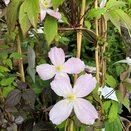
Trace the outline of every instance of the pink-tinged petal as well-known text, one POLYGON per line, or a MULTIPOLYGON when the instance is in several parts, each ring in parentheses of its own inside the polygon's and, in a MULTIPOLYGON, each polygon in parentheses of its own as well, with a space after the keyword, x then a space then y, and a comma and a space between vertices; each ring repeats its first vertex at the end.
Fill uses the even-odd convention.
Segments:
POLYGON ((86 75, 81 75, 76 81, 73 89, 73 93, 74 93, 76 97, 84 97, 91 93, 96 86, 96 81, 95 77, 94 77, 90 74, 84 74, 86 75))
POLYGON ((38 65, 36 68, 37 73, 38 73, 41 78, 41 79, 45 80, 49 80, 50 79, 56 74, 55 69, 56 68, 52 65, 46 64, 40 64, 42 65, 38 65))
POLYGON ((72 94, 72 88, 70 83, 69 80, 63 77, 55 79, 51 82, 51 87, 52 89, 57 95, 62 96, 65 98, 70 97, 68 96, 72 94))
POLYGON ((49 15, 59 20, 60 18, 61 20, 61 14, 56 10, 54 10, 48 9, 47 12, 49 15))
POLYGON ((44 9, 40 8, 40 18, 42 22, 45 18, 47 11, 48 10, 44 9))
POLYGON ((82 123, 90 125, 94 123, 95 119, 99 118, 98 117, 98 114, 96 110, 92 104, 88 101, 82 98, 76 98, 74 102, 74 111, 77 117, 80 121, 82 123))
POLYGON ((50 119, 52 122, 53 123, 57 125, 61 124, 62 122, 68 118, 71 113, 71 112, 73 108, 73 104, 66 99, 62 100, 55 104, 53 108, 50 110, 49 115, 50 119))
POLYGON ((62 72, 60 73, 56 73, 55 79, 59 79, 59 78, 63 77, 69 81, 70 83, 70 79, 68 75, 67 74, 67 73, 62 72))
POLYGON ((65 62, 63 66, 63 72, 65 72, 71 74, 77 74, 83 71, 85 67, 85 65, 83 61, 82 61, 78 58, 71 58, 65 62))
POLYGON ((49 51, 48 55, 51 61, 55 66, 59 66, 64 64, 65 60, 65 56, 64 52, 61 48, 53 47, 52 49, 51 47, 50 53, 49 51))

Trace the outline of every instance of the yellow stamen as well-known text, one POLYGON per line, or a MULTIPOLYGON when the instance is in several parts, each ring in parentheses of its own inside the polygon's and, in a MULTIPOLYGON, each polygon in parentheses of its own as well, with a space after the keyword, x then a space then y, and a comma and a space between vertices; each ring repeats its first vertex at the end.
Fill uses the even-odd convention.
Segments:
POLYGON ((57 72, 61 72, 62 70, 62 66, 57 66, 56 69, 57 72))
POLYGON ((68 100, 72 102, 73 100, 74 102, 75 96, 74 95, 70 95, 68 98, 70 99, 68 100))
POLYGON ((50 7, 51 5, 52 4, 47 1, 49 0, 43 0, 41 4, 42 4, 43 8, 46 9, 50 7))

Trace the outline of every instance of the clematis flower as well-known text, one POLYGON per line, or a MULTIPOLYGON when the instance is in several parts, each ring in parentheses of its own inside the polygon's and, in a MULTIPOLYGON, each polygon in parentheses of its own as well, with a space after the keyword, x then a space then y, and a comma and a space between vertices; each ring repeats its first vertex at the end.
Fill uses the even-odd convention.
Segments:
POLYGON ((83 98, 81 97, 84 97, 91 93, 94 88, 95 88, 96 84, 96 79, 90 74, 84 74, 86 75, 82 75, 77 79, 73 89, 72 87, 69 80, 68 80, 63 77, 62 77, 51 82, 51 87, 52 89, 58 96, 62 96, 64 99, 55 104, 53 108, 50 110, 49 115, 50 119, 53 123, 57 125, 61 123, 68 118, 72 111, 73 109, 76 116, 80 121, 82 123, 90 125, 94 123, 95 119, 99 118, 98 117, 98 114, 96 110, 92 104, 90 102, 83 98))
POLYGON ((53 47, 55 48, 51 48, 50 53, 49 51, 48 55, 53 65, 46 64, 42 64, 36 67, 36 70, 41 78, 44 80, 46 80, 50 79, 55 76, 57 77, 62 76, 67 78, 68 77, 67 73, 70 74, 77 74, 84 70, 85 64, 84 66, 84 62, 77 58, 72 58, 68 59, 65 63, 65 56, 64 52, 61 48, 53 47))
POLYGON ((10 1, 11 0, 3 0, 6 5, 8 5, 10 1))
POLYGON ((112 88, 105 86, 106 87, 101 87, 97 90, 100 92, 101 92, 100 98, 101 97, 103 96, 105 99, 111 99, 118 102, 118 99, 117 99, 115 90, 112 88))
POLYGON ((126 57, 126 59, 115 62, 114 64, 121 63, 125 63, 129 65, 130 67, 131 63, 131 58, 130 57, 126 57))
POLYGON ((54 17, 55 18, 59 20, 61 19, 61 15, 58 11, 58 9, 54 10, 50 9, 52 6, 51 0, 39 0, 40 2, 40 15, 41 21, 45 19, 46 14, 50 14, 49 15, 54 17))

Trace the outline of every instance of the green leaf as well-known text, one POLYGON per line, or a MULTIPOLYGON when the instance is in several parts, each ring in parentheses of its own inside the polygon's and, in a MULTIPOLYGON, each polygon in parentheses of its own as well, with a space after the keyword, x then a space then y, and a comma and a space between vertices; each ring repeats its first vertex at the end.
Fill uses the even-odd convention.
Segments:
POLYGON ((23 5, 26 5, 24 11, 25 9, 25 11, 27 14, 31 24, 33 25, 33 27, 37 28, 37 24, 39 16, 40 9, 39 8, 39 0, 25 0, 24 2, 25 4, 23 5))
POLYGON ((14 30, 17 18, 18 18, 19 8, 23 0, 15 0, 11 1, 7 8, 7 14, 6 12, 7 16, 7 23, 9 31, 13 31, 14 30))
POLYGON ((120 17, 120 20, 125 22, 130 30, 131 28, 131 17, 127 14, 121 9, 118 9, 114 10, 116 14, 120 17))
POLYGON ((31 77, 34 83, 35 83, 35 72, 36 74, 35 65, 35 53, 33 49, 33 47, 32 49, 29 45, 28 47, 28 55, 27 53, 28 57, 28 68, 27 69, 28 73, 31 77))
POLYGON ((0 71, 1 73, 5 72, 9 72, 9 69, 3 66, 0 66, 0 71))
POLYGON ((54 9, 58 8, 58 6, 62 4, 64 1, 65 0, 52 0, 53 7, 54 9))
POLYGON ((104 15, 106 18, 107 19, 109 19, 119 31, 120 33, 120 18, 113 9, 112 11, 108 12, 104 15))
POLYGON ((14 87, 10 86, 4 88, 2 94, 3 92, 3 96, 6 97, 10 91, 14 89, 14 87))
POLYGON ((122 126, 120 120, 120 118, 118 117, 112 122, 110 122, 106 121, 105 124, 105 131, 122 131, 122 126))
POLYGON ((12 84, 15 78, 13 77, 9 77, 11 78, 3 79, 1 80, 0 83, 2 86, 8 86, 12 84))
POLYGON ((118 103, 114 101, 112 101, 112 103, 109 113, 108 117, 109 121, 109 122, 113 122, 117 117, 118 113, 118 103))
POLYGON ((27 6, 26 3, 26 1, 24 1, 20 8, 19 17, 19 21, 24 37, 31 26, 31 24, 26 11, 25 10, 27 6))
POLYGON ((106 74, 106 82, 109 86, 114 88, 115 87, 117 86, 117 83, 113 76, 106 74))
POLYGON ((13 53, 10 55, 10 58, 19 59, 23 57, 24 56, 16 52, 13 53))
POLYGON ((107 113, 111 105, 111 101, 105 101, 102 106, 103 106, 103 108, 107 113))
POLYGON ((44 26, 45 37, 48 43, 49 46, 57 34, 58 25, 57 24, 57 20, 54 18, 50 16, 47 16, 45 21, 44 26))
POLYGON ((119 1, 113 0, 109 0, 106 5, 106 9, 115 8, 122 7, 120 6, 125 6, 126 2, 119 1))
POLYGON ((11 59, 6 59, 2 61, 4 62, 3 63, 9 66, 11 70, 12 68, 12 63, 11 59))
POLYGON ((95 8, 91 9, 88 13, 88 16, 89 18, 100 17, 100 16, 105 14, 106 12, 106 8, 98 8, 96 9, 95 8))

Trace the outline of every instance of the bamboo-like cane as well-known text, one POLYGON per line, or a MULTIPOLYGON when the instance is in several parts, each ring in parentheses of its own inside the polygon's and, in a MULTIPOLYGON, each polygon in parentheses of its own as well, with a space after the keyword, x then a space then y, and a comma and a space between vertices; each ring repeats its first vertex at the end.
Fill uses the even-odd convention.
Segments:
MULTIPOLYGON (((79 21, 80 26, 79 29, 81 29, 77 31, 77 52, 76 57, 79 58, 80 58, 81 53, 81 49, 82 37, 82 29, 83 25, 84 17, 83 17, 85 12, 86 0, 82 0, 82 3, 80 15, 80 23, 79 21)), ((76 80, 78 76, 76 74, 74 77, 74 82, 76 80)))
MULTIPOLYGON (((81 49, 82 37, 82 30, 81 30, 83 26, 84 17, 83 17, 85 12, 86 0, 82 0, 82 3, 80 15, 80 24, 79 22, 80 26, 79 28, 81 29, 77 31, 77 52, 76 57, 79 58, 80 58, 81 53, 81 49)), ((72 119, 70 123, 70 127, 69 131, 73 131, 73 128, 74 124, 72 119)), ((78 76, 76 74, 74 77, 74 82, 75 82, 78 76)))
MULTIPOLYGON (((99 83, 99 47, 98 42, 95 49, 95 54, 96 68, 96 78, 99 83)), ((99 32, 98 27, 98 20, 99 19, 95 18, 95 26, 96 30, 95 28, 96 36, 97 37, 99 35, 98 30, 99 32)), ((98 6, 98 0, 94 0, 94 6, 96 10, 98 6)))

